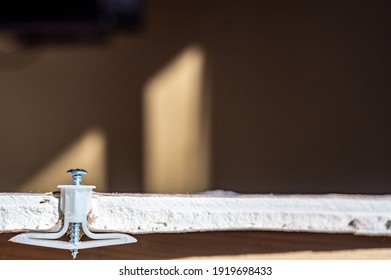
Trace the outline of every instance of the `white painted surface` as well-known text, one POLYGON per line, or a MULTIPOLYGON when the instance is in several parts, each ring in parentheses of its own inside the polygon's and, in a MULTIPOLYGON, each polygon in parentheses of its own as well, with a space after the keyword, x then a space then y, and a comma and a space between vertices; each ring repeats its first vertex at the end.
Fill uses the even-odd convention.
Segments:
MULTIPOLYGON (((109 194, 94 193, 92 203, 92 210, 89 217, 89 224, 92 231, 114 231, 134 233, 149 233, 234 230, 258 230, 351 233, 363 235, 378 235, 391 236, 391 195, 376 196, 354 195, 241 195, 235 196, 201 195, 197 196, 183 195, 109 194)), ((59 227, 58 199, 49 194, 10 194, 0 194, 0 231, 18 231, 35 230, 56 231, 59 227)))
POLYGON ((56 231, 59 227, 55 225, 59 222, 59 212, 58 199, 50 194, 15 193, 0 193, 0 231, 10 231, 14 232, 30 230, 48 230, 52 229, 56 231))

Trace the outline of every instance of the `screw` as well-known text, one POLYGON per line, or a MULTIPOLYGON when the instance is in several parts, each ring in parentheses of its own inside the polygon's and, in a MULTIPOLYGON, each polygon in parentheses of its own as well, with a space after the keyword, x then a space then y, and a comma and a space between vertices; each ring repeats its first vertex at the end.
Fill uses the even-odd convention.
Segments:
POLYGON ((68 169, 67 173, 70 173, 72 176, 73 185, 81 185, 82 180, 82 176, 88 173, 86 170, 79 168, 68 169))
MULTIPOLYGON (((73 168, 75 169, 70 169, 66 172, 71 174, 72 176, 72 181, 73 185, 81 185, 82 180, 82 176, 88 173, 86 170, 79 168, 73 168)), ((70 223, 70 241, 68 241, 72 244, 75 244, 80 242, 80 223, 70 223)), ((78 253, 78 249, 72 249, 71 252, 73 259, 75 259, 78 253)))

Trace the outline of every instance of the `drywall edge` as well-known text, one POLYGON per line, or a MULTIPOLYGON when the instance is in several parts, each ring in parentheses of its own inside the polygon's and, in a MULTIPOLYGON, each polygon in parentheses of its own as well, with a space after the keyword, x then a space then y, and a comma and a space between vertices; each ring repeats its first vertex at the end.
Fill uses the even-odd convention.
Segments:
MULTIPOLYGON (((88 219, 90 230, 100 232, 124 232, 137 234, 209 231, 238 230, 258 230, 336 233, 351 233, 359 235, 372 235, 391 236, 391 195, 236 195, 232 196, 216 195, 165 195, 143 194, 113 194, 93 193, 92 209, 88 219)), ((0 193, 0 232, 43 231, 57 231, 61 226, 61 217, 58 206, 58 197, 50 193, 46 194, 18 193, 0 193)))

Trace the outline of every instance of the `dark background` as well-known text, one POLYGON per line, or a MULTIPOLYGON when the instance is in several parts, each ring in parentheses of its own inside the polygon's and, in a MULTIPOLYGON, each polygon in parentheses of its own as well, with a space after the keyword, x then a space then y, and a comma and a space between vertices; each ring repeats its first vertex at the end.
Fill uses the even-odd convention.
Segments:
MULTIPOLYGON (((162 0, 145 2, 141 11, 141 23, 136 31, 115 33, 103 42, 86 44, 54 43, 23 47, 7 45, 0 53, 0 191, 20 191, 18 187, 35 174, 91 127, 98 127, 107 136, 106 190, 112 192, 144 192, 142 94, 148 80, 188 46, 196 44, 205 51, 211 102, 211 127, 210 182, 204 188, 217 188, 249 193, 389 193, 391 182, 391 38, 390 3, 386 1, 197 1, 162 0)), ((89 174, 85 182, 94 183, 94 174, 89 174)))

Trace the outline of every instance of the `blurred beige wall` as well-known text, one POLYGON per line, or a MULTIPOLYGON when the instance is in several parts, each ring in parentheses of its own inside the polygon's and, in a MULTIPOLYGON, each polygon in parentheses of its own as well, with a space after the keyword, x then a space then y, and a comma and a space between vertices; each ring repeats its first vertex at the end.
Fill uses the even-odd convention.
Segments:
POLYGON ((205 79, 205 55, 202 48, 195 46, 188 46, 164 68, 149 80, 143 93, 144 169, 144 190, 153 193, 193 193, 206 190, 210 185, 209 170, 210 158, 210 110, 207 100, 208 91, 205 79))
MULTIPOLYGON (((203 104, 210 107, 210 122, 211 140, 208 155, 208 188, 221 188, 244 192, 267 193, 271 192, 294 193, 350 192, 367 193, 389 192, 391 181, 391 123, 391 66, 389 31, 391 24, 388 2, 314 1, 291 2, 287 1, 149 1, 145 8, 144 24, 139 32, 128 34, 119 34, 101 45, 50 45, 24 50, 3 48, 0 54, 0 191, 21 191, 32 186, 31 191, 46 189, 52 184, 70 183, 59 168, 48 168, 91 130, 100 131, 104 148, 104 167, 96 169, 85 177, 85 184, 105 184, 102 188, 109 191, 128 192, 145 191, 145 175, 143 120, 144 113, 143 100, 146 86, 189 46, 198 45, 205 54, 204 76, 209 88, 211 101, 203 104), (45 183, 34 178, 43 178, 51 170, 45 183)), ((71 157, 61 163, 64 172, 76 162, 71 157)), ((205 183, 199 183, 199 188, 206 188, 205 183)))

